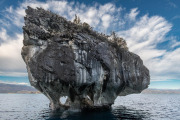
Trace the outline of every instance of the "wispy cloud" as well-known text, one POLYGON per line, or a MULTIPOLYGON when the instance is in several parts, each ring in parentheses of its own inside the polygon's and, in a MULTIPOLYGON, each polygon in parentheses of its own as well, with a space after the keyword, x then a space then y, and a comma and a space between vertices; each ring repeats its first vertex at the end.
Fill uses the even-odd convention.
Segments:
POLYGON ((144 64, 150 69, 151 76, 153 81, 165 80, 170 79, 179 79, 180 75, 180 73, 178 69, 180 67, 180 63, 177 61, 180 61, 180 55, 179 57, 180 52, 180 48, 178 47, 180 43, 177 41, 175 36, 167 37, 167 34, 171 31, 172 27, 172 25, 164 18, 160 16, 151 16, 146 15, 139 17, 139 19, 135 21, 129 29, 124 31, 122 30, 119 31, 119 35, 124 37, 127 41, 130 51, 137 53, 144 60, 144 64), (173 48, 177 47, 176 49, 169 51, 167 50, 169 49, 158 49, 158 45, 159 45, 166 41, 169 41, 170 46, 173 48))
MULTIPOLYGON (((144 64, 150 69, 151 76, 155 82, 157 80, 177 79, 180 77, 180 73, 178 69, 180 68, 180 58, 179 54, 180 54, 179 42, 175 40, 169 39, 168 33, 172 30, 172 24, 167 21, 166 19, 161 16, 150 16, 147 14, 140 16, 138 8, 133 8, 129 11, 126 11, 124 8, 116 6, 115 4, 109 3, 102 5, 97 3, 91 6, 83 4, 77 2, 59 1, 51 1, 41 2, 34 0, 35 1, 30 1, 26 0, 17 7, 10 6, 5 10, 4 15, 7 20, 11 21, 9 26, 15 26, 20 29, 23 25, 23 18, 25 14, 24 10, 25 10, 28 5, 34 8, 41 7, 45 9, 50 10, 65 17, 70 20, 74 20, 74 15, 76 14, 80 17, 82 21, 88 23, 96 30, 101 32, 110 33, 110 31, 115 30, 120 36, 125 38, 129 47, 130 51, 137 53, 144 60, 144 64), (159 45, 166 41, 169 41, 169 43, 172 48, 177 48, 170 51, 166 49, 158 49, 158 45, 159 45)), ((14 31, 14 36, 9 35, 8 32, 9 28, 5 26, 0 29, 1 38, 0 43, 1 43, 0 50, 0 74, 5 73, 9 74, 14 71, 19 71, 20 75, 26 73, 25 65, 21 58, 20 51, 21 51, 22 43, 23 38, 22 33, 14 31)))
POLYGON ((135 21, 137 16, 139 13, 138 8, 135 8, 131 9, 131 10, 129 14, 125 14, 127 15, 127 20, 135 21))
POLYGON ((23 69, 24 72, 17 72, 19 71, 15 72, 17 71, 13 69, 11 70, 6 70, 2 69, 0 72, 0 76, 11 76, 16 77, 21 76, 22 77, 27 76, 27 72, 25 72, 26 70, 24 66, 23 69))
POLYGON ((168 0, 169 7, 170 6, 174 8, 177 8, 178 6, 170 0, 168 0))
POLYGON ((180 15, 177 15, 173 17, 172 20, 180 19, 180 15))
POLYGON ((29 83, 21 82, 9 82, 1 81, 0 79, 0 83, 6 84, 19 85, 25 85, 30 86, 30 84, 29 83))
POLYGON ((25 9, 29 6, 34 7, 32 8, 41 7, 45 9, 50 10, 67 18, 71 20, 73 20, 76 13, 79 16, 83 22, 87 22, 97 30, 103 32, 101 31, 106 31, 114 21, 113 20, 113 15, 121 11, 121 8, 116 8, 115 4, 108 3, 104 5, 96 4, 93 6, 86 6, 85 4, 81 4, 73 2, 61 1, 51 1, 43 2, 33 1, 29 1, 27 0, 22 3, 17 7, 15 7, 11 6, 5 9, 3 13, 4 18, 0 19, 0 21, 6 21, 12 24, 8 25, 10 26, 4 25, 0 30, 0 45, 1 43, 0 50, 0 74, 3 75, 9 75, 13 76, 24 75, 26 74, 25 64, 22 59, 21 56, 21 49, 23 45, 22 43, 23 37, 23 36, 22 32, 16 31, 16 29, 21 29, 24 24, 25 9), (13 35, 8 34, 8 31, 14 29, 13 34, 13 35))

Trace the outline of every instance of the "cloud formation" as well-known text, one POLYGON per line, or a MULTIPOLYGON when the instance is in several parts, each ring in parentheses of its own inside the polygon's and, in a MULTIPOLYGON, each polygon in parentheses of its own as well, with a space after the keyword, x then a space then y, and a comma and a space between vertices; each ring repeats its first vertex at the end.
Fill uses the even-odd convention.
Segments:
MULTIPOLYGON (((117 32, 119 36, 120 36, 126 39, 130 51, 131 51, 139 55, 143 59, 144 63, 150 70, 152 80, 158 80, 177 79, 180 77, 180 73, 177 68, 180 68, 180 56, 178 56, 180 53, 180 48, 178 47, 180 44, 178 41, 169 39, 173 37, 167 37, 168 32, 172 30, 172 25, 164 18, 160 16, 148 16, 148 14, 141 16, 139 14, 141 11, 138 10, 138 8, 133 8, 129 11, 125 10, 123 7, 119 7, 111 3, 107 3, 103 5, 96 3, 91 6, 76 2, 58 1, 49 1, 45 2, 33 1, 25 1, 17 7, 11 6, 4 11, 4 15, 6 20, 8 20, 7 23, 11 23, 10 25, 4 23, 3 28, 0 29, 0 75, 7 75, 11 74, 18 75, 26 75, 25 65, 21 58, 20 52, 21 50, 23 37, 22 33, 18 31, 13 31, 16 33, 13 35, 9 35, 8 32, 12 26, 14 26, 20 29, 23 25, 23 18, 25 14, 24 10, 25 10, 28 5, 34 8, 41 7, 45 9, 50 10, 60 15, 65 17, 69 20, 73 20, 76 13, 80 17, 82 22, 86 22, 90 24, 95 30, 105 33, 109 33, 113 30, 117 32), (159 45, 168 40, 170 45, 174 49, 170 51, 167 49, 158 49, 158 45, 159 45)), ((0 18, 0 23, 5 20, 0 18)))
POLYGON ((7 35, 6 30, 2 30, 1 32, 4 32, 2 36, 1 35, 1 40, 3 41, 1 45, 0 46, 0 75, 24 75, 22 76, 27 75, 25 69, 25 65, 21 57, 21 49, 23 44, 22 42, 23 38, 22 34, 16 34, 16 35, 12 37, 7 35))
MULTIPOLYGON (((145 15, 138 18, 129 29, 125 30, 121 30, 117 33, 121 36, 127 40, 128 48, 129 46, 130 51, 137 53, 144 60, 144 64, 149 68, 151 75, 151 80, 154 81, 161 81, 161 80, 165 81, 169 79, 179 79, 180 76, 178 68, 180 67, 180 63, 177 61, 180 61, 180 55, 179 57, 180 52, 180 48, 178 48, 178 47, 180 43, 179 42, 175 40, 174 36, 168 37, 167 38, 168 31, 169 33, 172 28, 172 24, 170 24, 167 20, 160 16, 153 16, 149 17, 148 15, 145 15), (162 44, 166 41, 168 41, 172 48, 176 47, 176 49, 169 51, 169 48, 165 49, 158 49, 158 45, 162 44)), ((130 13, 130 14, 134 12, 133 8, 130 13)), ((137 13, 136 16, 138 15, 137 13)))
POLYGON ((1 81, 0 79, 0 83, 6 84, 17 85, 25 85, 30 86, 30 84, 29 83, 21 82, 9 82, 1 81))

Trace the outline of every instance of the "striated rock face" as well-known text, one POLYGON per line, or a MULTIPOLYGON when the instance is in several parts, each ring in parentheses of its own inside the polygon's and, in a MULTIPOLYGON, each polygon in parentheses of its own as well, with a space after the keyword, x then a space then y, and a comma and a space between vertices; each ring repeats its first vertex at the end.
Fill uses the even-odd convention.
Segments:
POLYGON ((26 9, 25 26, 23 27, 24 41, 23 40, 24 45, 22 49, 22 56, 26 64, 29 78, 31 85, 40 91, 50 99, 50 107, 53 109, 77 109, 109 107, 113 104, 118 95, 125 95, 135 93, 139 93, 144 89, 148 87, 150 79, 149 70, 144 66, 142 61, 139 56, 128 51, 125 41, 121 38, 116 37, 115 34, 108 36, 100 34, 92 30, 87 23, 80 23, 76 17, 73 23, 62 17, 40 8, 34 9, 29 7, 26 9), (66 104, 62 104, 59 99, 64 96, 67 96, 66 104))

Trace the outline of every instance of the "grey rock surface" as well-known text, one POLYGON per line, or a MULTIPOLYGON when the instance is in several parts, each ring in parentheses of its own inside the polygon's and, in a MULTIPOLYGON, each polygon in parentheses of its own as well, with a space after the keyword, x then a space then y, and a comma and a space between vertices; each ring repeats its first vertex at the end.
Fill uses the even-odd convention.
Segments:
POLYGON ((139 93, 148 87, 150 80, 149 71, 143 64, 143 62, 138 55, 128 51, 125 41, 121 38, 116 37, 114 33, 110 36, 100 34, 92 30, 90 26, 86 23, 80 23, 79 18, 71 22, 60 16, 40 8, 34 9, 30 7, 26 8, 25 25, 23 28, 24 39, 23 41, 24 45, 22 49, 22 56, 26 64, 29 78, 31 85, 40 91, 50 99, 50 107, 53 109, 64 109, 107 108, 111 106, 118 95, 125 95, 135 93, 139 93), (66 104, 62 104, 59 99, 64 96, 67 96, 66 104))

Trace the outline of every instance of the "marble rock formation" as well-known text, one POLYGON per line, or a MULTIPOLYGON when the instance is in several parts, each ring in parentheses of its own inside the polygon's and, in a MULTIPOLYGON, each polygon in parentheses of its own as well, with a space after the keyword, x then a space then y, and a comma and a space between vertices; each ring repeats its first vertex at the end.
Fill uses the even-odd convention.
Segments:
POLYGON ((54 110, 59 109, 63 110, 68 109, 80 109, 109 108, 114 102, 117 96, 125 95, 135 93, 139 93, 148 87, 150 80, 149 70, 144 66, 142 61, 139 56, 129 51, 124 40, 118 37, 113 32, 111 36, 104 35, 92 30, 92 28, 86 23, 81 23, 79 18, 76 16, 74 22, 69 21, 62 17, 49 11, 39 8, 34 9, 29 6, 26 10, 26 16, 24 17, 25 25, 23 28, 24 39, 23 41, 22 56, 27 66, 28 75, 31 85, 47 96, 50 101, 50 107, 54 110), (67 96, 66 102, 63 105, 60 101, 60 97, 67 96))

